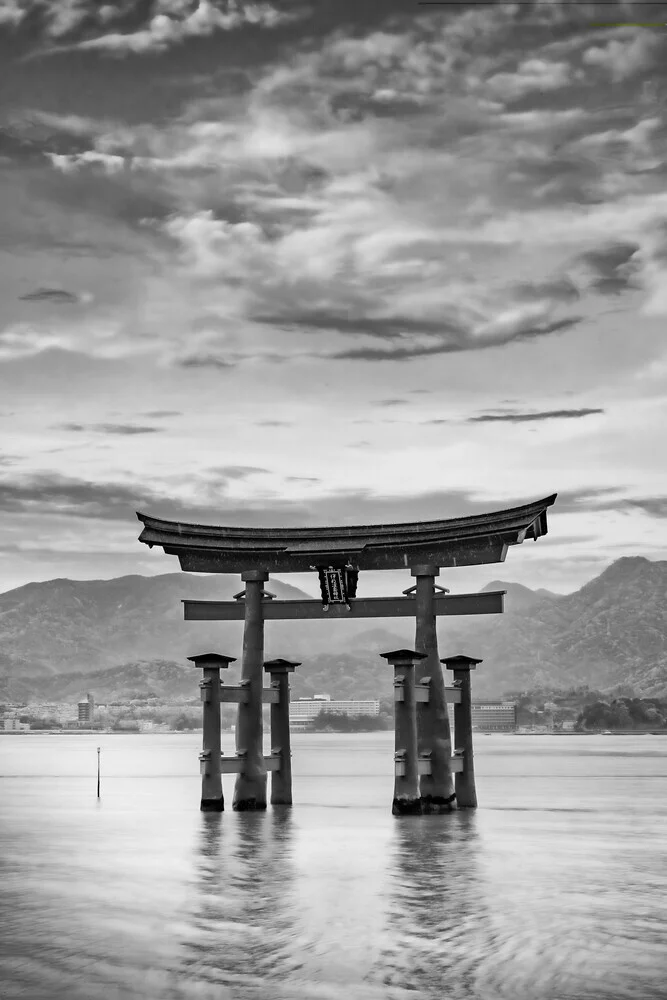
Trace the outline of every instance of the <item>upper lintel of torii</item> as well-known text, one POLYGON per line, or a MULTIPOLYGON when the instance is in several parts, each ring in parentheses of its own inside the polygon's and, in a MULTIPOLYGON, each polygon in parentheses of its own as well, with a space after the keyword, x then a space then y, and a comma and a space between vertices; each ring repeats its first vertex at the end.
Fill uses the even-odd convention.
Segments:
POLYGON ((419 565, 446 567, 487 564, 504 561, 508 547, 547 534, 547 508, 554 504, 557 494, 525 505, 480 515, 433 521, 335 527, 273 528, 199 525, 161 519, 137 512, 137 516, 144 526, 138 539, 150 547, 161 546, 166 554, 177 555, 183 571, 236 574, 251 570, 262 570, 272 573, 305 572, 317 566, 350 566, 358 570, 386 570, 407 569, 419 565))

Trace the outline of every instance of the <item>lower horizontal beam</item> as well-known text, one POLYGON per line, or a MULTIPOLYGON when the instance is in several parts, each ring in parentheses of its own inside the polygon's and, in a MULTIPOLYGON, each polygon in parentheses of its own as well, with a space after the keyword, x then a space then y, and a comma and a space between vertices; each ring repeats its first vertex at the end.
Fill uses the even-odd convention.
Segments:
MULTIPOLYGON (((429 686, 417 684, 415 688, 415 703, 429 703, 429 686)), ((447 704, 461 704, 461 689, 452 687, 445 687, 447 704)), ((394 702, 402 702, 404 699, 404 692, 402 686, 394 688, 394 702)))
MULTIPOLYGON (((464 769, 464 758, 462 754, 450 757, 450 767, 452 773, 461 773, 464 769)), ((418 775, 431 775, 431 761, 428 759, 418 759, 418 775)), ((404 761, 395 761, 395 776, 400 777, 406 774, 405 768, 406 766, 404 761)))
MULTIPOLYGON (((246 759, 236 756, 229 756, 221 755, 221 774, 235 774, 240 772, 246 759)), ((264 762, 267 772, 279 771, 282 763, 282 754, 264 755, 264 762)))
MULTIPOLYGON (((416 601, 413 595, 384 598, 357 598, 350 600, 349 609, 343 604, 330 604, 326 612, 320 600, 265 600, 262 605, 264 620, 340 619, 347 620, 392 617, 414 617, 416 613, 416 601)), ((435 593, 433 601, 435 615, 440 616, 499 614, 503 612, 505 591, 454 595, 435 593)), ((184 600, 184 619, 188 621, 243 621, 245 614, 245 601, 206 601, 184 600)))

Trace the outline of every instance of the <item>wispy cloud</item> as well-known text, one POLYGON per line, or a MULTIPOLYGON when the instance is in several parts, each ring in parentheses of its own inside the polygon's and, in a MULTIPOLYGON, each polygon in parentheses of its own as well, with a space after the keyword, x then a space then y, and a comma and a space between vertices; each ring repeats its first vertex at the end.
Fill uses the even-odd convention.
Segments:
POLYGON ((237 465, 225 465, 217 467, 212 467, 207 471, 207 475, 211 477, 238 480, 243 480, 255 475, 268 473, 270 470, 262 467, 237 465))
POLYGON ((219 357, 213 354, 197 354, 193 355, 186 355, 178 358, 177 363, 180 367, 187 368, 217 369, 222 370, 232 369, 236 366, 234 362, 224 358, 219 357))
POLYGON ((402 361, 421 357, 460 352, 468 350, 484 350, 515 341, 524 341, 565 331, 577 325, 581 321, 581 317, 570 317, 540 325, 527 325, 519 316, 513 325, 507 317, 504 331, 498 323, 498 331, 494 336, 478 337, 440 338, 429 343, 409 342, 407 337, 401 345, 385 348, 359 347, 331 353, 327 356, 336 360, 381 361, 402 361))
POLYGON ((639 509, 651 517, 659 519, 663 519, 667 518, 667 494, 660 496, 635 498, 625 501, 625 506, 630 508, 639 509))
MULTIPOLYGON (((210 36, 217 32, 230 32, 249 27, 273 28, 303 17, 308 8, 286 12, 268 2, 245 0, 157 0, 143 6, 143 15, 137 27, 138 13, 130 4, 116 2, 98 6, 87 0, 52 0, 47 5, 44 23, 45 35, 58 43, 37 53, 42 55, 74 49, 96 51, 117 56, 132 54, 161 53, 190 39, 210 36), (115 30, 103 30, 111 25, 115 30), (131 22, 133 27, 124 27, 131 22)), ((33 6, 29 0, 24 0, 25 6, 33 6)))
MULTIPOLYGON (((653 61, 661 46, 661 40, 657 35, 649 31, 637 31, 630 28, 625 34, 611 39, 602 45, 592 45, 583 53, 583 62, 588 66, 596 67, 603 71, 613 82, 618 83, 646 69, 653 61)), ((639 4, 648 8, 655 17, 661 4, 639 4)), ((630 5, 630 15, 628 20, 632 19, 632 6, 630 5)))
POLYGON ((590 287, 599 293, 618 295, 631 289, 639 288, 637 280, 640 270, 640 262, 637 256, 640 246, 636 243, 614 243, 584 253, 577 260, 590 274, 590 287))
POLYGON ((40 288, 19 297, 21 301, 36 302, 47 302, 58 305, 77 304, 80 300, 79 296, 64 289, 48 288, 40 288))
POLYGON ((577 419, 592 415, 601 414, 605 412, 603 408, 581 408, 577 409, 569 409, 549 410, 533 412, 518 412, 486 413, 469 417, 465 422, 470 423, 509 422, 511 423, 530 422, 558 419, 577 419))
POLYGON ((164 428, 147 425, 114 423, 105 423, 83 424, 75 422, 67 422, 57 426, 64 430, 77 433, 87 433, 131 436, 158 433, 164 432, 164 428))

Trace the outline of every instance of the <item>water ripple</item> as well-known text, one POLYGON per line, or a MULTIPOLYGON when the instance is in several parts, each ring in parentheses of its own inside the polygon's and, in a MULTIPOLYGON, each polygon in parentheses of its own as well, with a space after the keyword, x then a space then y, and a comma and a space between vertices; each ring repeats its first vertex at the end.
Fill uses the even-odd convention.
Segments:
POLYGON ((295 739, 294 772, 295 807, 258 814, 199 814, 195 739, 110 737, 103 798, 97 803, 84 765, 94 748, 88 738, 0 741, 0 763, 3 774, 0 828, 0 975, 5 1000, 407 1000, 657 1000, 665 1000, 667 915, 667 798, 663 791, 666 738, 479 738, 476 762, 481 809, 442 817, 391 817, 391 742, 385 733, 371 737, 320 737, 295 739), (172 777, 140 779, 152 770, 172 777), (49 775, 40 774, 47 748, 49 775))

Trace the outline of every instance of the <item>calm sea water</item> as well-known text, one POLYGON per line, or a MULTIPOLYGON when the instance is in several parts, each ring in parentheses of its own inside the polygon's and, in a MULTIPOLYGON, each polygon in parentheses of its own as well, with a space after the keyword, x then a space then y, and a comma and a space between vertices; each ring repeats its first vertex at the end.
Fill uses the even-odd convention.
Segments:
MULTIPOLYGON (((462 1000, 664 1000, 667 996, 667 736, 536 737, 475 736, 479 810, 438 817, 391 817, 393 734, 293 736, 294 807, 260 814, 199 813, 198 735, 26 735, 0 738, 0 993, 5 1000, 135 1000, 307 1000, 392 1000, 405 997, 462 1000), (96 745, 102 746, 102 795, 96 800, 96 745)), ((224 776, 225 796, 230 803, 234 777, 224 776)), ((231 736, 222 748, 232 752, 231 736)))

